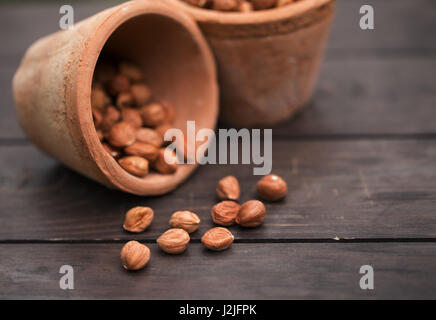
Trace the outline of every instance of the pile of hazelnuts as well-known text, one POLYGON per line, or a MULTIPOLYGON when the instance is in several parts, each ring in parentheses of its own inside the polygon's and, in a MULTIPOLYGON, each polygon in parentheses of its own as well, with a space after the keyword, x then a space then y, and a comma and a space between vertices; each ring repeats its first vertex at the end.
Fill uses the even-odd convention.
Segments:
POLYGON ((264 10, 273 8, 282 7, 301 0, 181 0, 191 5, 202 8, 230 12, 240 12, 244 13, 251 12, 257 10, 264 10))
MULTIPOLYGON (((98 63, 94 73, 91 95, 91 104, 93 119, 97 134, 104 148, 120 165, 125 170, 136 177, 145 177, 151 169, 163 174, 173 174, 177 169, 177 161, 167 162, 164 157, 165 148, 164 139, 164 133, 171 128, 175 117, 175 109, 169 102, 156 100, 149 86, 144 82, 144 75, 139 67, 129 62, 123 61, 117 64, 109 63, 98 63)), ((174 160, 178 157, 173 153, 174 160)))

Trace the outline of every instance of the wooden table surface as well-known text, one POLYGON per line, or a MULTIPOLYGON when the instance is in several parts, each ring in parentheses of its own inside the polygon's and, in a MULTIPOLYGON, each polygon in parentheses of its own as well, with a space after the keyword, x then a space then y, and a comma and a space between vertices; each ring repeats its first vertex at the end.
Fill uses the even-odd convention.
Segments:
MULTIPOLYGON (((204 231, 211 227, 210 208, 216 201, 214 189, 218 180, 228 174, 237 175, 244 189, 242 201, 255 197, 253 186, 258 178, 252 175, 251 167, 239 165, 200 167, 185 184, 169 195, 160 197, 139 197, 109 190, 75 173, 39 151, 27 140, 16 121, 10 83, 24 51, 34 40, 57 29, 60 2, 0 4, 0 31, 2 42, 0 53, 0 271, 0 298, 27 298, 216 299, 365 298, 436 298, 436 40, 436 2, 432 0, 377 0, 363 1, 375 7, 376 27, 375 31, 363 31, 358 28, 360 0, 338 0, 337 14, 313 102, 298 117, 273 130, 273 171, 288 180, 290 193, 285 201, 267 205, 267 220, 261 228, 250 230, 231 227, 236 239, 230 250, 218 254, 205 251, 199 240, 204 231), (181 209, 188 209, 198 213, 203 222, 199 230, 192 235, 192 243, 183 255, 171 256, 161 253, 155 245, 155 238, 166 229, 170 213, 181 209), (148 268, 136 273, 125 272, 120 265, 119 252, 124 242, 134 238, 150 245, 152 258, 148 268), (137 205, 146 205, 155 208, 156 216, 151 228, 143 234, 133 235, 124 232, 121 227, 125 210, 137 205), (375 290, 361 290, 359 269, 363 264, 374 267, 375 290), (59 267, 70 264, 74 268, 75 290, 61 290, 59 267)), ((95 3, 73 2, 77 21, 111 5, 109 1, 95 3)))

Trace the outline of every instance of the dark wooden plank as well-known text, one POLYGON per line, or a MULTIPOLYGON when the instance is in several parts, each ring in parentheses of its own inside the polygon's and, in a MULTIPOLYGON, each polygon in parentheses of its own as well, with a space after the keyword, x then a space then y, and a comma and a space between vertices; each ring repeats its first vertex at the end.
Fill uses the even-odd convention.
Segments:
POLYGON ((0 299, 27 299, 31 298, 48 299, 258 299, 416 299, 436 299, 436 271, 435 244, 374 243, 370 244, 234 244, 229 250, 219 253, 208 252, 199 244, 190 244, 187 251, 179 256, 172 256, 162 253, 155 244, 151 244, 151 262, 145 269, 138 272, 126 272, 121 267, 119 254, 122 244, 16 244, 0 245, 0 299), (64 263, 74 267, 74 290, 60 290, 59 285, 59 269, 64 263), (374 290, 360 290, 360 266, 368 264, 374 268, 374 290))
MULTIPOLYGON (((290 193, 284 202, 267 204, 267 218, 263 228, 244 230, 236 226, 231 229, 237 239, 277 239, 388 238, 436 238, 436 217, 434 210, 436 203, 436 145, 433 140, 379 141, 274 141, 273 171, 281 175, 288 181, 290 193)), ((150 230, 134 238, 153 240, 167 228, 168 219, 173 211, 188 209, 198 213, 203 222, 199 231, 192 235, 197 240, 211 226, 210 209, 216 202, 215 190, 217 181, 225 175, 234 174, 241 180, 243 202, 256 197, 254 187, 258 177, 253 176, 251 166, 235 165, 219 165, 202 167, 181 187, 169 195, 151 198, 135 196, 109 190, 69 170, 39 152, 32 146, 5 146, 0 148, 0 229, 0 240, 107 239, 132 239, 132 235, 124 232, 121 227, 124 213, 130 208, 137 205, 151 206, 156 212, 155 220, 150 230)))

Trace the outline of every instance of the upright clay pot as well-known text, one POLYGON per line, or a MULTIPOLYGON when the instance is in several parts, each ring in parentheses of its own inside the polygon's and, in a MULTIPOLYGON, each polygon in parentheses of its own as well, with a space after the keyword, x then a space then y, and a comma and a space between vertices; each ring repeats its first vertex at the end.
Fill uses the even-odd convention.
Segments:
POLYGON ((179 0, 170 0, 194 17, 211 45, 217 61, 221 97, 220 116, 226 123, 239 127, 268 127, 288 118, 301 108, 310 98, 317 75, 333 16, 335 0, 303 0, 278 8, 247 13, 223 12, 193 7, 179 0))
POLYGON ((75 25, 72 29, 55 33, 39 40, 28 49, 13 79, 13 90, 19 121, 26 134, 37 146, 73 169, 109 187, 140 195, 158 195, 171 191, 192 173, 196 165, 181 165, 172 176, 152 173, 144 178, 137 178, 124 171, 104 149, 98 138, 93 122, 90 100, 93 72, 100 54, 113 56, 135 62, 143 69, 147 81, 156 97, 172 102, 178 115, 174 127, 185 128, 187 120, 196 120, 196 130, 215 127, 218 110, 218 93, 214 60, 206 41, 193 20, 187 15, 175 9, 165 1, 144 0, 128 2, 101 12, 75 25))

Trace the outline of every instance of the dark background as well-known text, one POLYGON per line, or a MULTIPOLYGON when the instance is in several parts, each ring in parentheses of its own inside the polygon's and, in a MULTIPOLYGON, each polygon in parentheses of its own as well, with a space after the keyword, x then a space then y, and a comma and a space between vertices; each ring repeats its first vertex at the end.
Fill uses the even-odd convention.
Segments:
MULTIPOLYGON (((436 2, 432 0, 338 0, 335 20, 320 77, 312 102, 298 117, 273 129, 274 144, 273 171, 287 179, 290 193, 284 202, 267 205, 267 220, 261 228, 250 230, 231 227, 237 240, 230 250, 218 254, 205 251, 199 242, 200 237, 212 224, 209 219, 210 209, 215 202, 215 185, 223 175, 234 174, 241 180, 244 201, 255 197, 254 186, 257 180, 249 166, 203 166, 182 186, 168 196, 145 198, 109 190, 73 172, 37 150, 25 137, 16 121, 11 91, 11 79, 27 47, 35 40, 58 29, 60 2, 9 1, 0 3, 0 194, 0 298, 101 298, 200 299, 377 298, 436 298, 436 83, 435 79, 436 63, 436 2), (154 243, 157 236, 166 229, 170 213, 186 208, 198 213, 203 222, 187 252, 179 256, 169 256, 159 251, 154 243), (152 258, 148 268, 136 273, 126 273, 121 266, 118 254, 124 242, 133 238, 150 244, 152 258), (154 207, 156 216, 151 228, 142 235, 125 234, 121 227, 125 211, 136 204, 154 207), (359 9, 362 4, 372 4, 375 10, 375 31, 363 31, 358 27, 359 9), (375 272, 375 290, 365 292, 359 288, 359 267, 366 264, 373 265, 375 272), (59 267, 64 264, 73 265, 75 272, 75 290, 59 290, 59 267)), ((67 1, 74 7, 76 22, 118 2, 67 1)))

